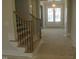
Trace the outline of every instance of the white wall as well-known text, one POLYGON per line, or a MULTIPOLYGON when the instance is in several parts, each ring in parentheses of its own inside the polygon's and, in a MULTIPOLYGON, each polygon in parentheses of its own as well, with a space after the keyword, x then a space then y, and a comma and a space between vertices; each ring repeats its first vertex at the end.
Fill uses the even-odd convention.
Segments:
MULTIPOLYGON (((3 10, 2 19, 3 17, 2 22, 2 31, 3 29, 2 33, 2 37, 3 35, 2 40, 2 51, 3 49, 2 53, 3 57, 7 56, 8 55, 12 56, 10 55, 19 56, 24 56, 28 57, 26 56, 31 57, 31 54, 28 54, 24 53, 25 49, 23 48, 18 48, 16 44, 14 43, 15 46, 11 45, 9 40, 15 40, 15 35, 13 34, 15 34, 14 30, 14 26, 13 21, 15 20, 13 16, 13 11, 15 10, 14 1, 15 0, 3 0, 3 10)), ((10 59, 11 59, 11 58, 10 57, 10 59)), ((14 57, 14 59, 15 59, 15 58, 14 57)), ((17 59, 17 58, 16 57, 16 59, 17 59)))
POLYGON ((64 19, 64 26, 65 36, 67 33, 67 0, 65 0, 65 5, 64 10, 65 8, 64 19))
POLYGON ((72 15, 73 10, 72 9, 72 0, 67 0, 67 36, 71 36, 71 27, 72 15))
MULTIPOLYGON (((3 19, 2 19, 2 29, 3 31, 2 31, 2 49, 4 50, 2 51, 2 55, 11 55, 11 54, 16 54, 16 55, 20 53, 17 53, 18 49, 15 48, 11 45, 9 40, 15 40, 15 35, 14 35, 15 33, 14 33, 14 24, 13 25, 14 17, 13 17, 13 12, 16 9, 14 8, 14 0, 3 0, 3 14, 2 14, 2 17, 3 19), (14 51, 16 51, 14 52, 14 51), (13 52, 14 52, 14 53, 13 52), (16 52, 16 53, 15 52, 16 52)), ((22 55, 24 55, 22 54, 22 55)), ((23 52, 24 53, 24 52, 23 52)))
POLYGON ((7 56, 2 56, 2 59, 8 59, 7 56))
POLYGON ((67 6, 68 10, 67 15, 67 30, 68 36, 71 36, 73 47, 76 47, 76 0, 66 0, 68 1, 67 4, 68 2, 67 6))
POLYGON ((45 13, 45 7, 44 2, 46 1, 42 1, 41 0, 40 5, 42 5, 43 9, 43 28, 45 28, 45 18, 46 20, 45 13))
MULTIPOLYGON (((50 24, 49 25, 47 24, 48 22, 47 22, 47 10, 46 10, 47 9, 47 6, 51 6, 52 5, 52 2, 49 2, 49 3, 47 1, 41 1, 41 4, 43 6, 43 28, 50 27, 52 26, 52 27, 64 27, 64 17, 62 19, 63 19, 62 24, 50 24), (52 25, 53 25, 53 26, 52 25)), ((56 2, 56 4, 61 5, 61 3, 63 4, 64 2, 56 2)), ((61 14, 64 15, 64 13, 61 14)), ((63 9, 64 10, 64 8, 63 9)), ((64 6, 64 5, 63 6, 64 6)))
MULTIPOLYGON (((9 41, 10 39, 13 40, 15 39, 14 32, 14 28, 13 19, 14 21, 13 16, 13 12, 14 8, 13 1, 15 0, 3 0, 3 12, 2 19, 3 17, 2 22, 3 23, 2 26, 3 31, 2 32, 2 37, 3 35, 2 39, 3 43, 2 41, 3 47, 3 53, 4 51, 4 50, 8 50, 10 45, 9 41)), ((10 48, 12 49, 11 46, 10 48)))
POLYGON ((73 46, 76 47, 76 0, 71 0, 73 1, 72 4, 72 15, 71 28, 71 37, 73 41, 73 46))

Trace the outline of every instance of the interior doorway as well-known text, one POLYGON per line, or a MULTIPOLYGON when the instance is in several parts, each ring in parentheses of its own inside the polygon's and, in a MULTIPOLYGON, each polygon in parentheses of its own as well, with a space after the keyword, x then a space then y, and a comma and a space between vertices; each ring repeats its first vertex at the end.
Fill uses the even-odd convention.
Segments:
POLYGON ((64 9, 62 5, 56 5, 56 7, 48 6, 46 8, 46 16, 47 14, 46 21, 46 27, 62 27, 64 24, 64 9))

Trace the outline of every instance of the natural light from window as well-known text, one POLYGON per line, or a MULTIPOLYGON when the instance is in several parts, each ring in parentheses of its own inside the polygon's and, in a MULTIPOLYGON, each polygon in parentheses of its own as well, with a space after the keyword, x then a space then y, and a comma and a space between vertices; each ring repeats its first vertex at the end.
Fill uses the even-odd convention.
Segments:
POLYGON ((61 8, 48 8, 48 22, 61 22, 61 8))
POLYGON ((48 22, 53 22, 54 21, 53 16, 53 8, 48 8, 48 22))
POLYGON ((61 22, 61 8, 55 8, 55 22, 61 22))

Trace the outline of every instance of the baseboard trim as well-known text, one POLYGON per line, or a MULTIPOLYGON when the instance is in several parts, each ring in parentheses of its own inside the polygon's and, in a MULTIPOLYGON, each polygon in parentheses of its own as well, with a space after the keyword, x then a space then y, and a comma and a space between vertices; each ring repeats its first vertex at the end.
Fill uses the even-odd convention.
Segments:
POLYGON ((39 45, 38 43, 38 47, 36 47, 36 48, 32 54, 33 54, 33 56, 36 54, 43 42, 43 40, 41 38, 39 45))
POLYGON ((71 37, 71 34, 69 33, 65 33, 64 36, 67 37, 71 37))
POLYGON ((3 50, 3 51, 2 55, 9 56, 22 56, 23 58, 23 56, 27 57, 32 58, 32 53, 23 53, 25 52, 21 53, 17 51, 9 50, 3 50))

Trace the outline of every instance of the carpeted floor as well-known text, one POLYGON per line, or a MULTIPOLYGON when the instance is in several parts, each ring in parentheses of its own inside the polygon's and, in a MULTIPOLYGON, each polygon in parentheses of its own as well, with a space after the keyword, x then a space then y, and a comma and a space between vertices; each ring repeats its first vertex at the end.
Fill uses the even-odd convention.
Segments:
POLYGON ((39 49, 36 54, 35 53, 34 59, 75 59, 74 55, 75 57, 75 48, 72 47, 72 40, 70 39, 66 39, 68 38, 64 37, 64 30, 62 29, 42 29, 42 38, 43 42, 39 48, 39 49))

